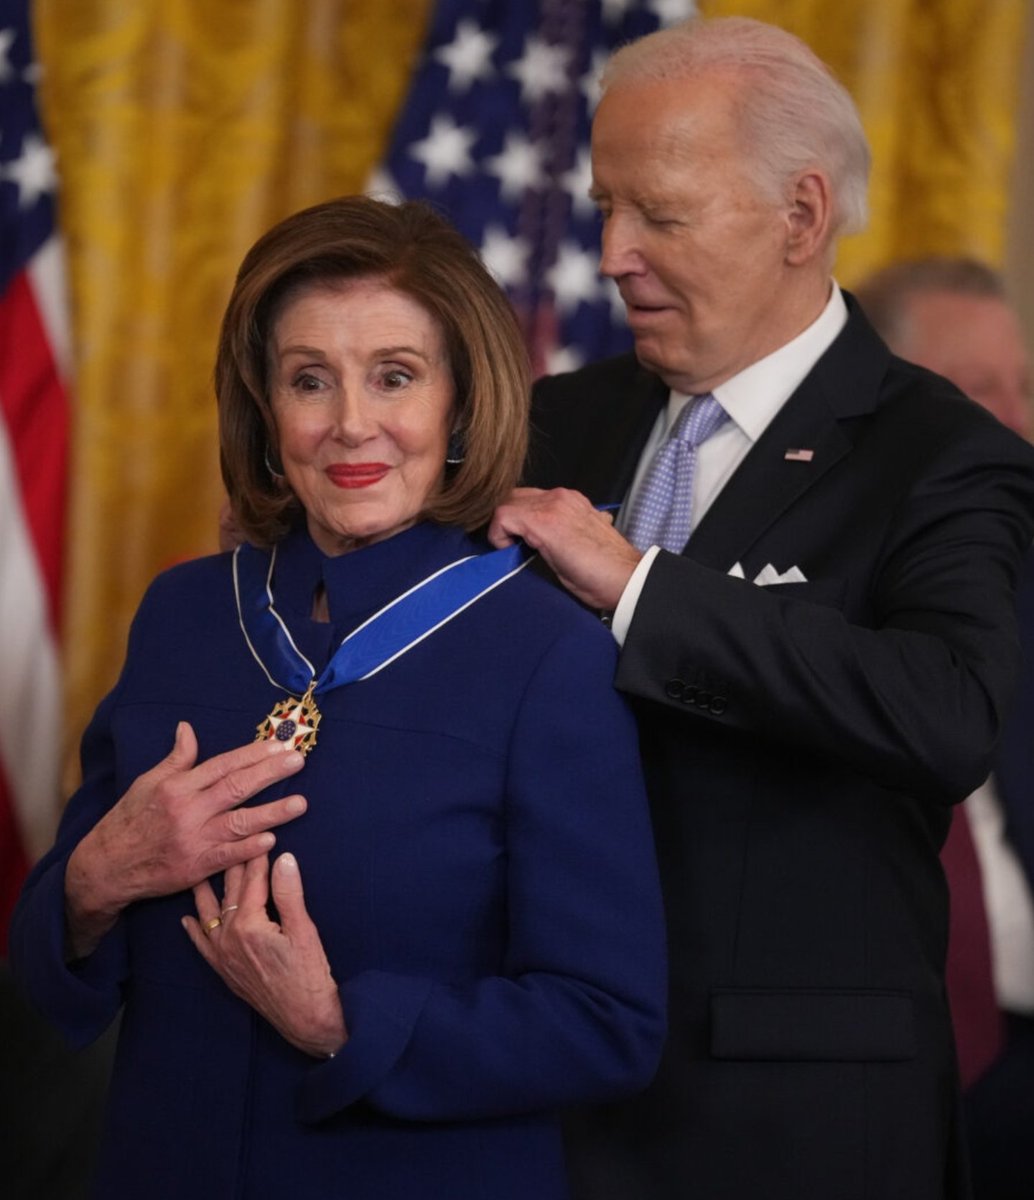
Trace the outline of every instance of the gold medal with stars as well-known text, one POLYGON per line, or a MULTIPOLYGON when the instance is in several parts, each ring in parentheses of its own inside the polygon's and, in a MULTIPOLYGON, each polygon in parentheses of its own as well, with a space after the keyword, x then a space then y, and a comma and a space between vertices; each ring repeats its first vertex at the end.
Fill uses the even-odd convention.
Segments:
POLYGON ((269 715, 258 725, 255 740, 275 740, 287 744, 305 755, 315 747, 321 715, 312 694, 317 680, 313 679, 301 699, 288 697, 278 702, 269 715))

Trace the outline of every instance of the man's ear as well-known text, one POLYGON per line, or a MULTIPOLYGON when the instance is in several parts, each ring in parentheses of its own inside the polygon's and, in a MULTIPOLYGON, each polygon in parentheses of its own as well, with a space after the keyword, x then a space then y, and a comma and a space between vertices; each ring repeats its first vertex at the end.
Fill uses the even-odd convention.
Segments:
POLYGON ((817 256, 825 253, 829 243, 832 218, 832 196, 828 177, 816 168, 799 173, 793 184, 789 200, 786 260, 789 265, 802 265, 817 256))

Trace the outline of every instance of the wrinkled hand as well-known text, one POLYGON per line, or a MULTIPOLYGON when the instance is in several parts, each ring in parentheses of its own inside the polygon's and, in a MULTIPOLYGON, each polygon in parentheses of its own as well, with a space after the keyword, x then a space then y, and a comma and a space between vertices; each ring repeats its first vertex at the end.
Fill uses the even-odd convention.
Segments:
POLYGON ((583 494, 566 489, 549 490, 518 488, 496 509, 487 537, 499 549, 520 538, 541 554, 563 586, 585 604, 606 611, 614 610, 642 554, 614 529, 611 514, 597 510, 583 494))
POLYGON ((81 841, 67 863, 65 888, 69 941, 75 958, 89 953, 127 905, 139 899, 167 895, 193 886, 212 874, 269 851, 276 842, 271 830, 305 812, 306 800, 297 794, 248 809, 238 806, 261 790, 301 769, 304 757, 272 741, 254 742, 197 764, 197 740, 190 724, 180 722, 171 754, 149 771, 139 776, 121 799, 81 841))
POLYGON ((267 854, 226 871, 222 909, 207 879, 194 888, 198 918, 185 917, 182 923, 195 947, 234 993, 262 1015, 293 1046, 315 1057, 327 1057, 342 1048, 348 1036, 338 991, 317 930, 306 910, 299 867, 293 854, 281 854, 270 871, 267 854), (273 900, 282 923, 271 921, 266 910, 271 882, 273 900))

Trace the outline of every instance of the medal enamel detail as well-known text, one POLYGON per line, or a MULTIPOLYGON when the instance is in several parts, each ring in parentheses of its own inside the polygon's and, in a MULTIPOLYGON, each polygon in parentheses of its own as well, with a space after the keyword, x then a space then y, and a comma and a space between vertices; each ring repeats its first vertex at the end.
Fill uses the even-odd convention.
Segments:
POLYGON ((304 755, 315 747, 321 714, 312 695, 316 683, 313 679, 302 698, 288 697, 278 702, 267 717, 258 725, 255 740, 275 740, 289 745, 304 755))

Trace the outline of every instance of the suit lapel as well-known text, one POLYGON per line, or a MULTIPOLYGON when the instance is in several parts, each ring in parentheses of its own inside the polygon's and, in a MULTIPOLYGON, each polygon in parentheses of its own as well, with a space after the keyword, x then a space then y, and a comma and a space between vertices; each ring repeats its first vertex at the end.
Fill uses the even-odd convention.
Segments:
POLYGON ((607 437, 588 437, 580 463, 579 478, 571 484, 598 503, 618 505, 622 502, 633 480, 640 455, 659 413, 667 401, 668 389, 658 378, 639 368, 630 387, 598 403, 594 418, 598 418, 599 428, 607 430, 607 437))
POLYGON ((848 452, 851 444, 827 409, 798 394, 790 399, 740 465, 690 537, 685 553, 700 563, 726 572, 735 562, 742 561, 755 541, 848 452), (809 449, 814 453, 810 461, 787 460, 787 450, 809 449))

